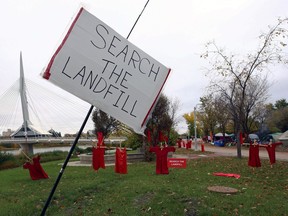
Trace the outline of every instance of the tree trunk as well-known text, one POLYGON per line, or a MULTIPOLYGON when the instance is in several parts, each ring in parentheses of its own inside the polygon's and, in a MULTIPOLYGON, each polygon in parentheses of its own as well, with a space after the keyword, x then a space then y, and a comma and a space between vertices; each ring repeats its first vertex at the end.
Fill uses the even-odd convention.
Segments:
POLYGON ((240 160, 242 158, 241 149, 240 135, 240 131, 241 130, 237 129, 237 145, 236 143, 237 149, 237 156, 240 160))

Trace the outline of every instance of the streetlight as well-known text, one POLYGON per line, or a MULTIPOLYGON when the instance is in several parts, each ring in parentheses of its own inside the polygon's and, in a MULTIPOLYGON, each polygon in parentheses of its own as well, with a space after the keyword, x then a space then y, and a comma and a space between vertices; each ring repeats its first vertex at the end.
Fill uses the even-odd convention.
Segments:
POLYGON ((195 151, 198 151, 198 147, 197 136, 197 132, 196 117, 196 111, 197 105, 202 105, 200 104, 196 104, 194 108, 194 127, 195 141, 195 151))

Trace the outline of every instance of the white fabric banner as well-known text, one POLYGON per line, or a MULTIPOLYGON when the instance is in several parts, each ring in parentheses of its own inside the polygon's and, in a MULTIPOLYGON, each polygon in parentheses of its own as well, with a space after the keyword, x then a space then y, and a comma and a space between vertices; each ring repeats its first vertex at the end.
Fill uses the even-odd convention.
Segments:
POLYGON ((43 75, 43 77, 58 86, 93 105, 125 124, 133 128, 136 133, 143 133, 145 128, 145 123, 156 102, 163 87, 169 75, 170 70, 151 57, 124 38, 104 23, 88 12, 83 8, 81 8, 62 42, 51 59, 43 75))

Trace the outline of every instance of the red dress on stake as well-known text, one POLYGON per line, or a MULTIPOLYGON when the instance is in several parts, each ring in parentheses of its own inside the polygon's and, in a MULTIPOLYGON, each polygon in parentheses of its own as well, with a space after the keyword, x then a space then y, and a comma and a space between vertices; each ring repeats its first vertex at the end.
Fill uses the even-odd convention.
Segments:
POLYGON ((270 162, 270 165, 274 164, 276 162, 275 151, 276 145, 270 144, 266 146, 265 145, 266 150, 267 150, 270 162))
POLYGON ((93 169, 97 171, 100 167, 101 168, 105 169, 105 164, 104 155, 105 151, 104 140, 103 133, 101 132, 97 132, 97 137, 98 141, 97 143, 97 147, 93 147, 92 150, 92 163, 93 169))
POLYGON ((161 132, 163 131, 159 131, 159 137, 158 138, 159 142, 165 142, 165 138, 163 133, 161 132))
POLYGON ((255 143, 251 144, 250 143, 249 152, 249 158, 248 165, 252 167, 261 167, 261 163, 259 155, 259 147, 258 143, 253 142, 255 143))
POLYGON ((186 148, 186 141, 182 140, 182 147, 185 148, 186 148))
POLYGON ((105 169, 105 164, 104 157, 105 149, 100 147, 94 148, 96 147, 93 147, 92 152, 92 161, 93 169, 97 171, 100 167, 101 168, 105 169))
POLYGON ((149 130, 148 129, 146 133, 148 134, 146 134, 147 138, 147 142, 150 143, 151 143, 152 139, 151 138, 151 131, 149 130))
POLYGON ((150 147, 150 152, 155 152, 156 156, 156 174, 169 174, 168 166, 167 164, 167 160, 168 152, 175 152, 175 148, 173 147, 165 147, 161 148, 157 146, 155 147, 150 147))
POLYGON ((23 166, 24 169, 29 169, 29 173, 32 180, 36 180, 49 178, 49 177, 42 167, 40 163, 40 156, 38 155, 32 159, 34 163, 26 162, 23 166))
POLYGON ((127 155, 126 148, 122 149, 118 148, 116 148, 115 161, 115 172, 118 173, 123 174, 127 174, 127 155))
POLYGON ((186 145, 186 149, 191 149, 192 145, 192 141, 190 140, 189 139, 186 145))
POLYGON ((97 146, 99 146, 100 148, 100 146, 104 145, 104 140, 103 133, 101 132, 97 132, 97 140, 98 138, 97 146))
POLYGON ((181 145, 182 141, 183 140, 179 139, 178 138, 177 143, 178 148, 181 148, 181 145))

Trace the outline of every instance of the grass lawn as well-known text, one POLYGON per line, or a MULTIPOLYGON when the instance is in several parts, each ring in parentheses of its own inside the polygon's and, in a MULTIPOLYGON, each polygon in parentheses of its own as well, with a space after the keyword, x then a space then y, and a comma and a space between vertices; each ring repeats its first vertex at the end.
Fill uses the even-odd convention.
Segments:
MULTIPOLYGON (((57 188, 46 214, 51 215, 133 215, 169 215, 173 216, 184 215, 278 215, 288 215, 288 162, 277 161, 272 170, 267 160, 262 160, 262 167, 257 169, 253 172, 247 165, 247 158, 240 159, 228 157, 206 157, 188 161, 186 169, 170 169, 170 175, 155 175, 155 162, 128 164, 128 175, 114 174, 114 167, 107 167, 96 172, 90 167, 67 167, 57 188), (236 188, 240 191, 233 195, 222 194, 208 191, 206 187, 216 185, 236 188), (240 179, 217 176, 213 176, 213 172, 237 173, 241 175, 240 179)), ((40 214, 61 167, 58 164, 64 161, 55 161, 41 164, 51 178, 37 181, 31 181, 28 171, 21 168, 17 168, 0 171, 0 215, 40 215, 40 214)))

